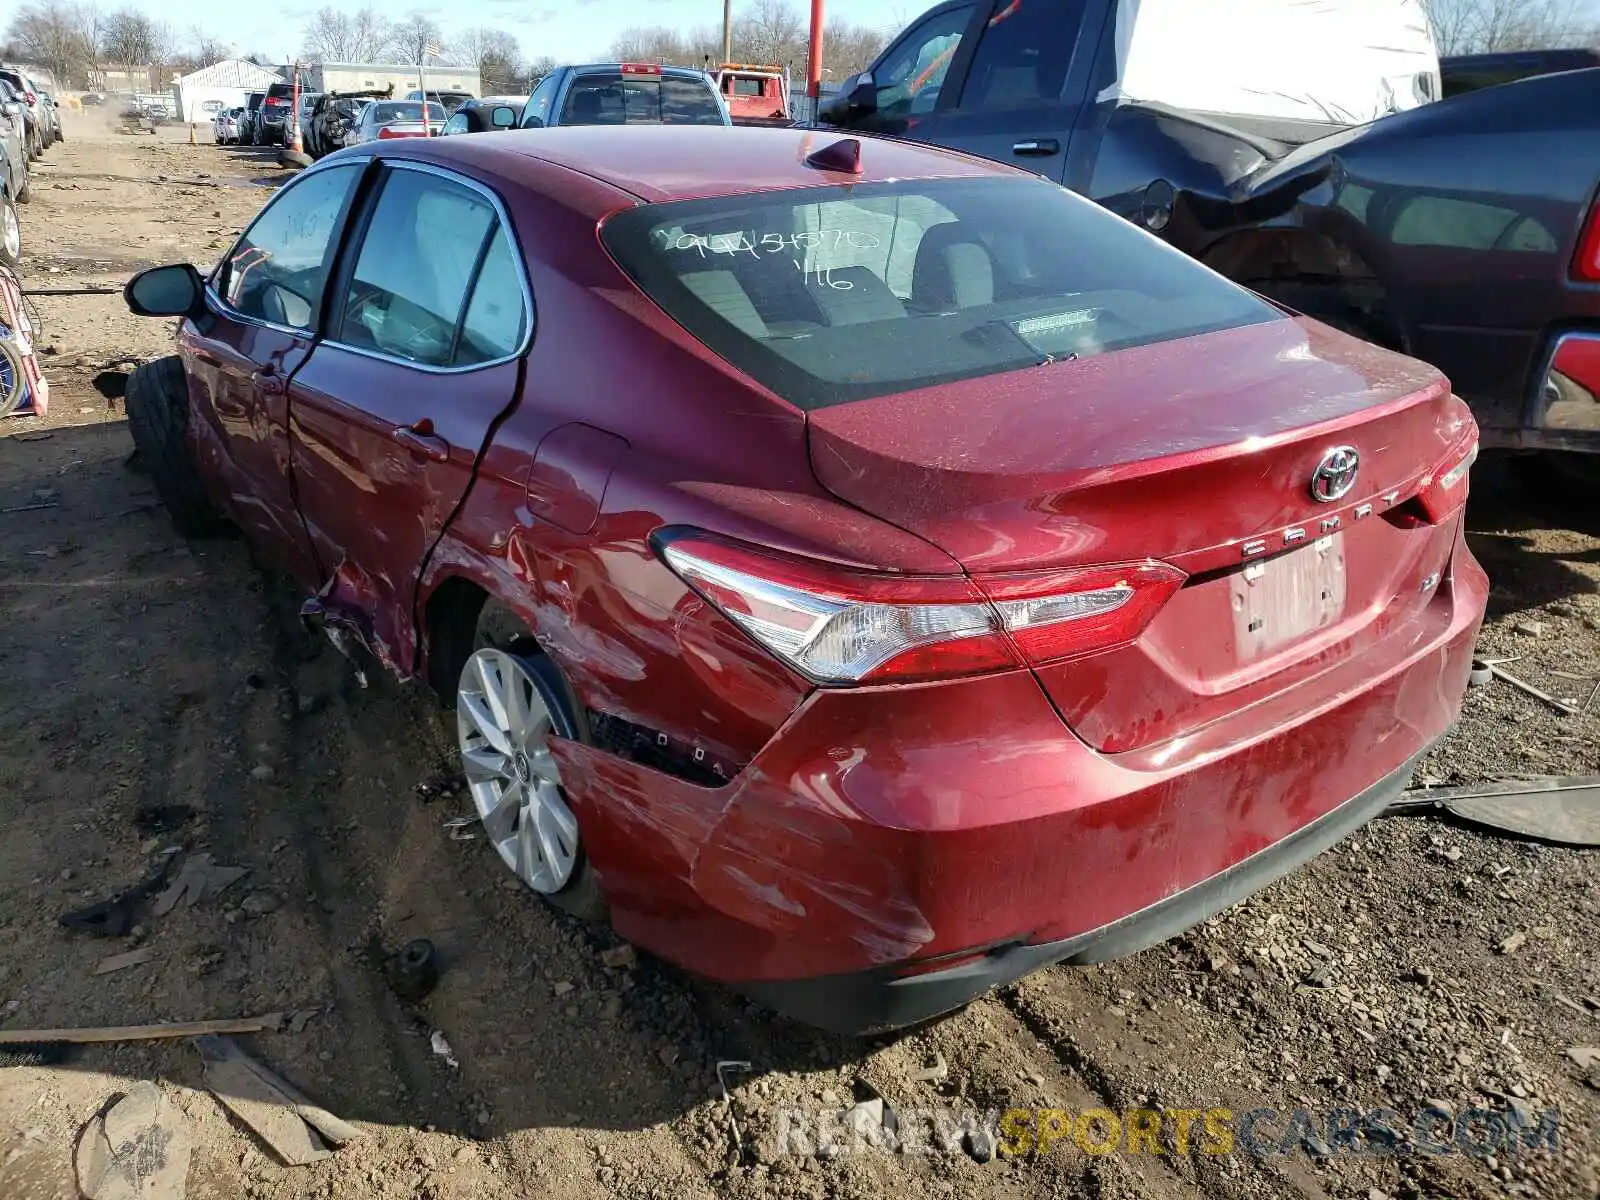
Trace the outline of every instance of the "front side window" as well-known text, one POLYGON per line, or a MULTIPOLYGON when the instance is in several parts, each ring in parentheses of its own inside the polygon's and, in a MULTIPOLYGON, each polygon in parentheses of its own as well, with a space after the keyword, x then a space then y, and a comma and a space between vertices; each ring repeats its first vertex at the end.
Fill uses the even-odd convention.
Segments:
POLYGON ((567 125, 679 124, 724 124, 722 112, 710 84, 702 79, 604 72, 583 74, 574 79, 563 105, 561 123, 567 125))
POLYGON ((219 291, 226 304, 241 315, 297 329, 311 329, 315 323, 334 254, 334 235, 344 208, 362 168, 354 163, 311 172, 272 200, 240 239, 216 278, 219 291))
POLYGON ((889 117, 932 112, 936 106, 951 65, 959 49, 962 38, 975 12, 971 5, 936 14, 902 39, 873 73, 879 114, 889 117))
POLYGON ((611 217, 602 230, 606 246, 643 291, 714 352, 799 407, 809 409, 1278 319, 1282 312, 1082 198, 1042 179, 984 178, 813 188, 641 206, 611 217))
POLYGON ((457 113, 446 122, 441 133, 447 135, 468 133, 468 119, 465 113, 457 113))
POLYGON ((550 110, 559 79, 559 75, 553 74, 544 78, 537 86, 528 100, 521 122, 524 127, 534 127, 549 124, 550 110))
POLYGON ((1059 0, 1014 0, 1000 8, 987 23, 976 48, 960 102, 961 109, 1000 109, 1059 101, 1083 16, 1082 2, 1063 3, 1059 0))
POLYGON ((497 219, 493 206, 476 191, 421 171, 395 169, 388 175, 365 232, 348 291, 342 300, 339 339, 343 344, 422 364, 441 366, 450 364, 458 328, 475 269, 497 219))

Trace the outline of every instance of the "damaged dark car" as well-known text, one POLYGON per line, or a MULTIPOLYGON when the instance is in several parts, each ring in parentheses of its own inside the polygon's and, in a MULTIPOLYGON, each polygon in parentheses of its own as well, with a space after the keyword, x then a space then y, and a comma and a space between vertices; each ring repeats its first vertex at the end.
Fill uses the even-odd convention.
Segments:
MULTIPOLYGON (((1033 169, 1098 202, 1283 305, 1441 367, 1476 413, 1487 446, 1600 452, 1600 244, 1592 214, 1600 155, 1574 151, 1595 130, 1600 71, 1585 70, 1531 79, 1442 100, 1439 63, 1423 7, 1414 0, 1351 0, 1319 5, 1148 0, 950 0, 916 20, 822 115, 825 123, 945 145, 1033 169)), ((1587 483, 1558 455, 1568 483, 1587 483)))

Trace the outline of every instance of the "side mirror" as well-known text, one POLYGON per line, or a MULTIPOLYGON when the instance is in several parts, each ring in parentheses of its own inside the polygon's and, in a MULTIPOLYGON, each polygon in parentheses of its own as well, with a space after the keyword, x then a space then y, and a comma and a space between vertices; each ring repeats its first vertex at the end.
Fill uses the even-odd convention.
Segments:
POLYGON ((529 115, 524 118, 521 124, 521 128, 541 128, 545 127, 545 123, 540 117, 533 115, 529 115))
POLYGON ((196 268, 188 263, 151 268, 136 275, 125 285, 124 298, 129 309, 134 315, 162 317, 184 316, 197 317, 205 313, 204 284, 196 268))
POLYGON ((851 110, 859 114, 868 114, 875 113, 878 107, 877 96, 877 87, 870 72, 863 72, 847 90, 847 103, 851 110))
POLYGON ((515 127, 517 123, 517 116, 515 110, 509 106, 501 105, 493 108, 490 114, 490 123, 494 129, 510 129, 515 127))
POLYGON ((12 101, 0 105, 0 110, 10 117, 16 117, 22 115, 23 111, 23 105, 19 102, 12 101))

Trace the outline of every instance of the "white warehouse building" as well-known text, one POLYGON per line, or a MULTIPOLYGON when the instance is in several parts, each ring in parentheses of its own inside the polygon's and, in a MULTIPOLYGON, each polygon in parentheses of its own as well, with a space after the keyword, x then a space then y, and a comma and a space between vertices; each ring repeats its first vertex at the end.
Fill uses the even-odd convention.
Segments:
MULTIPOLYGON (((393 85, 395 98, 403 98, 408 91, 419 89, 418 67, 413 65, 344 63, 326 62, 302 67, 302 85, 316 92, 344 92, 380 89, 393 85)), ((481 96, 481 83, 477 68, 429 64, 426 69, 426 81, 429 91, 459 91, 481 96)))
POLYGON ((204 123, 209 121, 222 109, 245 106, 249 91, 265 91, 271 84, 282 82, 283 77, 268 69, 241 59, 227 59, 175 78, 171 84, 179 118, 188 123, 204 123))

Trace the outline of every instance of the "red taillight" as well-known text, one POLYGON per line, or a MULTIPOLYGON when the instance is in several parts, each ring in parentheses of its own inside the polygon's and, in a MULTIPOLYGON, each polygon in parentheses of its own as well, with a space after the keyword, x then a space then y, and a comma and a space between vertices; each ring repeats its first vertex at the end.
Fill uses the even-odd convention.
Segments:
POLYGON ((1448 456, 1424 483, 1416 501, 1429 522, 1438 524, 1462 508, 1468 498, 1470 469, 1477 459, 1479 451, 1479 440, 1475 428, 1469 438, 1456 446, 1448 456))
POLYGON ((1600 201, 1596 206, 1590 210, 1578 247, 1570 267, 1570 275, 1576 281, 1600 283, 1600 201))
POLYGON ((994 603, 1006 630, 1030 665, 1040 665, 1134 641, 1186 579, 1185 573, 1164 563, 1148 561, 1022 576, 978 576, 975 582, 994 603))
POLYGON ((395 129, 391 127, 381 127, 376 137, 380 140, 425 136, 422 129, 411 130, 395 129))
POLYGON ((624 75, 651 75, 658 76, 662 74, 662 69, 659 64, 641 63, 625 63, 620 65, 620 73, 624 75))
POLYGON ((872 572, 774 554, 687 531, 662 537, 658 548, 666 564, 701 596, 777 657, 817 683, 841 685, 948 678, 1045 663, 1122 644, 1135 638, 1186 577, 1172 567, 1152 562, 1022 576, 903 576, 872 572))

